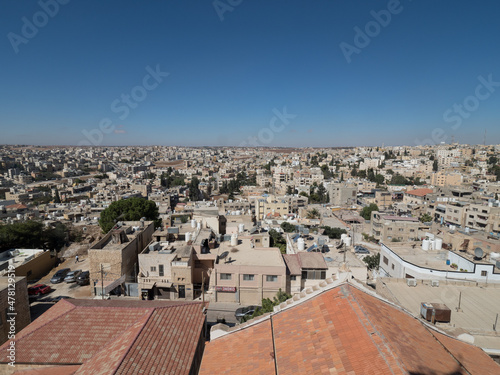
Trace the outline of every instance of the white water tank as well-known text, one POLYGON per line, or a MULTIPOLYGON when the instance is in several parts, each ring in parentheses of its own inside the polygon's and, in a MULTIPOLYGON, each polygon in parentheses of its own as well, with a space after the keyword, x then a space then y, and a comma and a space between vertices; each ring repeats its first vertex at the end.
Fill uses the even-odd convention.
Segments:
POLYGON ((430 242, 429 240, 425 239, 422 242, 422 250, 427 251, 429 250, 430 242))
POLYGON ((242 223, 238 225, 238 233, 243 233, 244 231, 244 224, 242 223))
POLYGON ((232 233, 231 239, 231 243, 230 241, 231 246, 237 246, 238 244, 238 236, 235 232, 233 235, 232 233))
POLYGON ((493 201, 489 201, 488 203, 488 207, 493 207, 493 201))
POLYGON ((300 251, 304 251, 305 249, 305 243, 303 238, 299 238, 297 241, 298 246, 298 250, 300 251))
POLYGON ((347 247, 351 246, 352 241, 351 237, 346 237, 344 241, 344 242, 347 247))
POLYGON ((496 260, 500 259, 500 253, 495 252, 491 252, 493 253, 490 253, 490 259, 492 260, 496 260))
POLYGON ((196 223, 198 224, 196 226, 199 231, 201 228, 201 221, 196 223))
POLYGON ((436 238, 435 241, 435 250, 440 250, 442 249, 442 245, 443 241, 441 238, 436 238))
POLYGON ((341 235, 341 241, 345 242, 346 237, 348 237, 348 235, 344 233, 342 234, 341 235))
POLYGON ((236 210, 235 213, 235 215, 239 215, 237 216, 241 215, 241 211, 240 210, 236 210))
POLYGON ((190 241, 191 241, 191 234, 192 236, 191 232, 186 232, 185 237, 185 241, 186 243, 190 241))

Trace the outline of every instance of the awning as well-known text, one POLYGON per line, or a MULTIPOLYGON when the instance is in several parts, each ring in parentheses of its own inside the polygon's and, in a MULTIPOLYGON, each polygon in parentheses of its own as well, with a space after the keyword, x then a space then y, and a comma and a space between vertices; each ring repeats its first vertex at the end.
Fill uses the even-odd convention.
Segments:
POLYGON ((104 294, 108 294, 114 289, 118 286, 124 283, 126 279, 126 275, 122 275, 120 278, 112 282, 106 286, 104 288, 104 294))

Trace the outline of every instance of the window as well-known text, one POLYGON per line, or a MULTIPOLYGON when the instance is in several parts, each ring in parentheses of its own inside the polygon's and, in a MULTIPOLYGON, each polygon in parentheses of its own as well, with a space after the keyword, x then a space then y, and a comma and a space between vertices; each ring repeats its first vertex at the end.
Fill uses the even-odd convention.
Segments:
POLYGON ((487 276, 487 271, 481 271, 481 276, 484 276, 482 277, 487 276))
POLYGON ((395 268, 395 265, 393 263, 392 265, 392 270, 396 269, 395 268))
POLYGON ((221 273, 220 275, 220 279, 223 280, 231 280, 231 274, 227 273, 221 273))
POLYGON ((156 272, 156 266, 151 266, 150 269, 151 272, 156 272))
POLYGON ((246 281, 254 281, 254 276, 256 275, 250 274, 244 274, 243 276, 243 280, 246 281))
POLYGON ((383 259, 384 264, 388 265, 388 258, 384 256, 383 259))
POLYGON ((326 279, 326 271, 322 270, 313 270, 303 269, 302 274, 302 279, 307 280, 307 279, 312 280, 322 280, 326 279))
POLYGON ((164 276, 164 266, 165 265, 161 264, 157 267, 159 267, 159 276, 164 276))
POLYGON ((296 275, 291 275, 290 278, 291 281, 296 281, 296 275))
POLYGON ((276 275, 266 275, 266 281, 269 282, 277 282, 278 280, 278 276, 276 275))

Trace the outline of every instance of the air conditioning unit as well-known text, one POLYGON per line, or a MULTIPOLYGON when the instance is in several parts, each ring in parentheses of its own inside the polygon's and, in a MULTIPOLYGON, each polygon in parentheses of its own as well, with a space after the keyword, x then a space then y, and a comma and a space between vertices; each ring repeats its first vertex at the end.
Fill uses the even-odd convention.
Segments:
POLYGON ((412 287, 416 287, 417 285, 417 280, 415 279, 407 279, 407 285, 412 287))
POLYGON ((431 280, 431 286, 434 287, 439 287, 439 280, 431 280))

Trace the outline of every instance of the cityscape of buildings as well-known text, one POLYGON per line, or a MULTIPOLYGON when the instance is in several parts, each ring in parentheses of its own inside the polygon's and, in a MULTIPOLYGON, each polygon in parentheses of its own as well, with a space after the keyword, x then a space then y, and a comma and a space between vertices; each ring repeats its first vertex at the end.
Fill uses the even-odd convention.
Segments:
MULTIPOLYGON (((367 365, 380 360, 378 373, 387 373, 395 369, 439 373, 452 363, 469 373, 498 373, 497 361, 500 355, 500 339, 496 327, 500 310, 500 145, 441 144, 437 146, 328 148, 162 147, 82 147, 0 146, 0 219, 4 227, 34 221, 48 228, 63 224, 69 233, 61 248, 13 248, 3 253, 0 268, 5 280, 10 272, 15 273, 17 323, 17 369, 58 368, 65 373, 113 373, 113 368, 142 368, 139 358, 132 355, 106 362, 105 358, 118 356, 116 345, 128 345, 131 351, 139 350, 141 337, 133 338, 133 329, 161 330, 163 334, 151 339, 169 353, 159 365, 165 368, 181 358, 175 356, 168 337, 188 345, 181 363, 171 373, 236 373, 240 371, 268 373, 275 368, 317 373, 323 368, 352 370, 368 374, 367 365), (367 338, 336 316, 353 319, 359 308, 365 316, 364 329, 380 333, 367 351, 384 348, 393 360, 377 355, 353 363, 353 353, 337 358, 340 349, 349 352, 343 335, 354 335, 352 345, 357 346, 367 338), (89 272, 89 285, 73 288, 54 286, 50 298, 28 296, 29 287, 49 279, 60 268, 83 269, 89 272), (154 203, 160 219, 117 217, 105 231, 101 214, 114 203, 141 198, 154 203), (237 307, 262 306, 265 299, 272 301, 283 292, 292 299, 276 304, 273 312, 246 321, 234 317, 237 307), (440 355, 431 361, 415 347, 413 357, 401 349, 401 337, 437 353, 443 350, 451 353, 450 364, 440 355), (285 349, 288 338, 279 334, 292 324, 303 341, 291 357, 285 349), (122 327, 114 326, 104 344, 107 353, 82 348, 101 338, 104 328, 129 317, 122 327), (223 353, 239 352, 244 342, 246 357, 221 365, 218 360, 223 353), (108 314, 92 316, 93 330, 76 329, 95 309, 109 309, 108 314), (52 341, 55 326, 75 332, 67 340, 60 337, 57 344, 52 341), (327 299, 346 295, 349 307, 330 307, 327 299), (306 349, 324 339, 336 342, 320 353, 306 349), (400 337, 392 336, 387 317, 399 322, 400 337), (169 333, 187 314, 195 314, 183 328, 169 333), (277 335, 271 355, 265 353, 269 334, 277 335), (323 302, 333 322, 316 316, 323 302), (308 315, 319 335, 309 337, 308 315), (62 352, 53 358, 39 347, 62 352), (38 312, 42 306, 61 300, 47 311, 38 312), (140 314, 151 314, 150 322, 141 320, 140 314), (427 335, 416 337, 414 331, 425 330, 427 335), (297 362, 297 352, 304 356, 304 364, 297 362)), ((8 322, 8 288, 5 282, 2 292, 1 322, 8 322)), ((10 327, 3 323, 2 349, 8 349, 10 327)), ((0 356, 2 370, 10 370, 6 350, 0 356)), ((155 374, 156 365, 145 360, 144 368, 155 374)))

